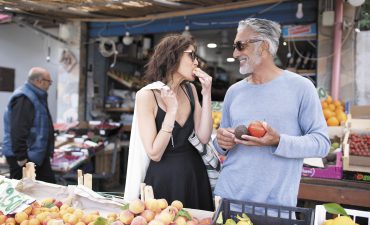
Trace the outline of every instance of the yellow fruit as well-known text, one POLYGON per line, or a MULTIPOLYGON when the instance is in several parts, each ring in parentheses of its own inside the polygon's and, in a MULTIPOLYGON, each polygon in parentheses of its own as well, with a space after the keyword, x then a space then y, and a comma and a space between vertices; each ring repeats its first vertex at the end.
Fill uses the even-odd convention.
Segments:
POLYGON ((333 100, 331 96, 329 95, 326 99, 326 101, 328 104, 332 103, 333 100))
POLYGON ((28 219, 28 214, 22 211, 23 212, 19 212, 15 214, 15 221, 19 224, 23 222, 23 221, 28 219))
POLYGON ((338 119, 340 123, 345 122, 347 119, 347 117, 345 113, 343 112, 339 112, 341 113, 336 114, 336 118, 338 119))
POLYGON ((332 112, 334 112, 336 108, 337 107, 333 104, 329 104, 328 107, 332 112))
POLYGON ((341 216, 336 218, 335 218, 332 225, 355 225, 355 223, 350 217, 346 216, 341 216))
POLYGON ((323 112, 324 116, 326 120, 330 118, 332 116, 333 112, 328 109, 324 109, 323 112))
POLYGON ((328 103, 325 101, 321 101, 322 109, 324 109, 328 108, 328 103))
POLYGON ((325 222, 321 225, 333 225, 334 220, 332 219, 331 219, 324 221, 325 222))
POLYGON ((332 103, 337 107, 338 107, 342 105, 340 101, 338 100, 336 100, 332 103))
POLYGON ((330 126, 338 126, 340 124, 338 119, 335 117, 334 116, 330 117, 327 121, 327 125, 330 126))

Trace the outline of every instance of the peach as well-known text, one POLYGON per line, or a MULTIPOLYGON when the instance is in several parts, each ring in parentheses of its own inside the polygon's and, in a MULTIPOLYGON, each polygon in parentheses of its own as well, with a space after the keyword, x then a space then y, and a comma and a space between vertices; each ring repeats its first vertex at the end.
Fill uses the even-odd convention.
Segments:
POLYGON ((152 220, 154 219, 155 213, 153 211, 146 209, 148 210, 144 210, 140 215, 145 218, 148 223, 152 220))
POLYGON ((81 220, 86 224, 88 224, 93 221, 93 215, 89 214, 85 215, 84 215, 81 220))
POLYGON ((19 224, 23 222, 23 221, 28 219, 28 214, 26 212, 22 211, 23 212, 19 212, 15 214, 15 221, 19 224))
POLYGON ((159 199, 157 200, 159 205, 159 207, 162 209, 166 209, 164 208, 168 207, 168 203, 166 199, 159 199))
POLYGON ((119 221, 115 221, 109 225, 124 225, 124 223, 122 223, 122 222, 118 220, 119 221))
POLYGON ((126 210, 122 211, 119 215, 119 219, 122 223, 126 224, 130 224, 134 218, 134 214, 130 211, 129 210, 126 210))
POLYGON ((55 201, 54 204, 56 206, 59 208, 64 204, 60 201, 55 201))
POLYGON ((137 216, 132 220, 131 225, 147 225, 147 222, 145 218, 141 216, 137 216))
POLYGON ((33 208, 34 207, 31 206, 27 207, 27 208, 22 211, 26 213, 29 215, 31 214, 33 208))
POLYGON ((150 210, 156 213, 159 213, 161 210, 161 208, 159 204, 159 201, 155 199, 148 199, 146 200, 145 201, 145 208, 150 210))
POLYGON ((155 219, 159 219, 160 220, 166 225, 168 225, 172 220, 173 222, 174 216, 175 218, 174 214, 171 213, 167 211, 162 211, 161 213, 156 216, 155 215, 155 219))
POLYGON ((117 218, 117 214, 115 213, 109 213, 107 216, 107 218, 110 217, 114 218, 115 221, 117 218))
POLYGON ((173 206, 177 208, 179 210, 180 210, 184 207, 183 206, 182 202, 178 200, 174 200, 171 204, 171 206, 173 206))
POLYGON ((6 219, 5 222, 6 225, 15 224, 16 224, 15 218, 10 217, 6 219))
POLYGON ((29 220, 25 220, 21 222, 20 225, 29 225, 29 220))
POLYGON ((2 214, 0 216, 0 224, 4 224, 7 219, 7 216, 2 214))
POLYGON ((195 220, 190 220, 186 222, 186 225, 198 225, 197 221, 196 223, 195 220))
POLYGON ((60 210, 65 210, 70 207, 68 204, 64 204, 60 206, 60 210))
POLYGON ((29 220, 30 218, 28 225, 40 225, 40 221, 36 218, 31 218, 31 215, 30 217, 29 220))
POLYGON ((129 204, 129 211, 130 211, 135 214, 138 214, 144 211, 145 210, 145 206, 144 202, 140 201, 142 200, 137 199, 132 201, 129 204))
POLYGON ((75 225, 87 225, 85 223, 80 221, 81 222, 77 222, 75 225))
POLYGON ((176 218, 174 222, 178 225, 186 225, 187 223, 187 219, 184 217, 182 216, 180 216, 176 218))
POLYGON ((150 221, 148 225, 165 225, 161 220, 155 219, 151 221, 150 221))

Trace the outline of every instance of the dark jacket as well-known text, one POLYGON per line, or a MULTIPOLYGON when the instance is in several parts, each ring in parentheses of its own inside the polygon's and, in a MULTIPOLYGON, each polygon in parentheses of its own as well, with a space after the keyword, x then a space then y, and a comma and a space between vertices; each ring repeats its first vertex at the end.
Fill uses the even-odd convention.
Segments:
POLYGON ((16 157, 18 161, 27 158, 38 165, 41 165, 44 159, 52 154, 54 150, 54 132, 50 115, 47 104, 47 92, 34 86, 34 85, 27 83, 15 91, 11 97, 4 115, 4 130, 3 153, 6 157, 16 157))

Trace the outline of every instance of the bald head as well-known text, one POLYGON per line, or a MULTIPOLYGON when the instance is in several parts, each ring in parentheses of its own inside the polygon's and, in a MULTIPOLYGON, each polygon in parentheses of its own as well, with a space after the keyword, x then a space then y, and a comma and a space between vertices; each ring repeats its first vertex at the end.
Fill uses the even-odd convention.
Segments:
POLYGON ((47 91, 52 82, 51 79, 49 72, 45 69, 40 67, 34 67, 30 69, 28 76, 28 82, 29 82, 46 91, 47 91))
POLYGON ((41 80, 42 79, 46 76, 50 74, 49 73, 46 69, 39 67, 34 67, 32 68, 31 68, 28 74, 28 81, 33 82, 37 80, 41 80))

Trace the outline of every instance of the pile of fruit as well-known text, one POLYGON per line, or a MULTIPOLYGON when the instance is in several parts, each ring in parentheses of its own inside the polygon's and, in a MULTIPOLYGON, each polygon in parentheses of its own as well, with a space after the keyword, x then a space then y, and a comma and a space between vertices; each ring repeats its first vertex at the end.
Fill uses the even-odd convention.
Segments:
POLYGON ((344 107, 342 103, 341 102, 337 100, 333 101, 332 97, 328 96, 325 100, 321 101, 322 108, 324 116, 326 120, 328 126, 338 126, 342 123, 344 123, 347 119, 347 117, 344 111, 344 107))
POLYGON ((211 218, 206 218, 199 220, 183 209, 183 204, 179 201, 175 200, 169 206, 165 199, 149 199, 144 202, 140 200, 135 200, 124 206, 122 211, 119 213, 111 213, 104 217, 100 216, 98 211, 87 213, 78 208, 74 208, 68 205, 54 199, 46 199, 41 202, 35 202, 23 211, 12 215, 3 215, 0 210, 0 224, 11 225, 96 225, 125 225, 129 224, 134 225, 168 225, 172 224, 183 225, 211 225, 211 218))
POLYGON ((217 129, 219 127, 221 120, 222 112, 220 111, 212 111, 213 127, 215 129, 217 129))
POLYGON ((365 133, 363 134, 359 134, 351 133, 349 137, 349 143, 350 151, 350 155, 363 156, 365 156, 370 157, 370 135, 365 133))

